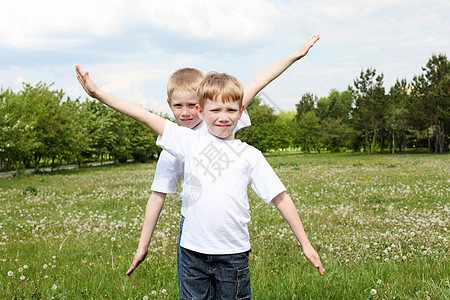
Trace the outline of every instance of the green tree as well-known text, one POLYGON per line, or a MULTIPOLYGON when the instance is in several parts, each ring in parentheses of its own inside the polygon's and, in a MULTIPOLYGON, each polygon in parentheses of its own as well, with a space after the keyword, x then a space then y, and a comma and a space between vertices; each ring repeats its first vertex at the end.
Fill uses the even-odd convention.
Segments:
POLYGON ((20 170, 23 169, 34 153, 33 151, 38 147, 35 129, 36 125, 36 120, 34 116, 34 109, 32 99, 27 97, 23 97, 20 93, 15 93, 9 89, 4 91, 2 89, 0 96, 1 100, 0 111, 0 126, 1 130, 0 137, 0 149, 3 159, 5 159, 15 167, 17 177, 20 173, 20 170))
MULTIPOLYGON (((382 132, 381 132, 385 126, 384 114, 385 105, 387 100, 385 95, 385 91, 383 85, 383 74, 376 75, 376 70, 372 68, 369 68, 365 71, 361 71, 360 77, 354 80, 354 89, 351 87, 348 89, 352 91, 354 98, 354 107, 352 117, 356 131, 362 130, 364 132, 365 144, 369 153, 373 153, 378 136, 383 137, 382 132)), ((380 144, 382 148, 383 140, 381 140, 380 144)))
POLYGON ((352 103, 353 99, 350 91, 340 92, 334 89, 330 91, 329 96, 320 98, 317 104, 317 114, 320 121, 322 133, 321 138, 321 143, 326 147, 333 152, 339 151, 343 148, 350 147, 353 135, 355 134, 351 126, 350 119, 352 112, 352 103))
POLYGON ((318 150, 320 150, 320 146, 319 142, 321 133, 321 127, 319 123, 319 119, 314 111, 307 111, 302 114, 297 120, 297 129, 296 144, 301 145, 304 150, 310 152, 311 148, 318 150))
POLYGON ((443 153, 447 143, 447 133, 449 129, 450 113, 450 63, 445 54, 441 54, 432 56, 423 69, 425 80, 425 95, 422 99, 426 101, 425 109, 429 120, 432 122, 435 130, 435 152, 443 153))
POLYGON ((141 123, 132 120, 129 125, 130 137, 131 154, 135 161, 144 162, 148 161, 152 159, 161 152, 161 148, 156 145, 157 135, 147 127, 141 123))
POLYGON ((282 122, 277 123, 277 115, 274 114, 274 110, 270 107, 266 105, 261 105, 261 98, 255 98, 247 108, 251 121, 252 125, 248 127, 244 128, 237 132, 236 137, 260 150, 260 151, 264 152, 271 149, 285 148, 288 141, 285 135, 285 129, 282 122))
POLYGON ((409 109, 411 101, 410 100, 410 85, 407 84, 406 79, 398 80, 391 88, 388 96, 389 100, 389 104, 386 113, 386 128, 389 133, 390 138, 391 152, 395 154, 396 140, 396 136, 398 136, 399 146, 400 150, 403 146, 403 151, 407 151, 407 139, 408 135, 406 131, 410 130, 410 119, 409 109))
POLYGON ((33 118, 35 123, 34 128, 35 148, 32 150, 35 169, 38 170, 41 160, 48 158, 53 159, 62 153, 66 131, 70 124, 69 116, 65 114, 61 105, 65 93, 61 90, 51 90, 53 84, 48 85, 40 82, 34 86, 24 83, 23 88, 20 95, 24 100, 33 110, 33 118))

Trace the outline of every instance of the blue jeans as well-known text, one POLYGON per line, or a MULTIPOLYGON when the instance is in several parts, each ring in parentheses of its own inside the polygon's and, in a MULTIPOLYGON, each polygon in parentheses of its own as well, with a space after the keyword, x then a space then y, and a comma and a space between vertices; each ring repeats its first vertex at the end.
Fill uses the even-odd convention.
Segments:
POLYGON ((195 252, 181 247, 181 252, 180 271, 182 275, 182 293, 180 297, 182 300, 193 299, 251 299, 250 276, 248 259, 250 251, 235 254, 219 255, 210 255, 195 252))
POLYGON ((182 216, 180 221, 178 238, 177 241, 177 268, 178 276, 179 294, 181 299, 182 291, 182 283, 181 285, 182 279, 182 274, 180 271, 181 256, 182 256, 180 243, 181 239, 182 232, 184 220, 185 218, 186 217, 182 216))

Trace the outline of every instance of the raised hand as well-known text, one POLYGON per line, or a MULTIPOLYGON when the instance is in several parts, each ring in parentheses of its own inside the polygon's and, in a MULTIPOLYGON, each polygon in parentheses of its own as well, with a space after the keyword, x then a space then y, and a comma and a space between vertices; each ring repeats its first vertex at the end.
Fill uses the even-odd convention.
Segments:
POLYGON ((77 78, 81 85, 88 95, 94 98, 96 98, 97 94, 99 90, 98 88, 89 76, 89 72, 84 72, 82 68, 78 65, 76 65, 76 68, 77 78))
POLYGON ((309 49, 313 47, 315 43, 319 40, 319 35, 315 35, 304 44, 296 51, 296 55, 298 56, 298 60, 299 59, 303 57, 308 53, 309 49))

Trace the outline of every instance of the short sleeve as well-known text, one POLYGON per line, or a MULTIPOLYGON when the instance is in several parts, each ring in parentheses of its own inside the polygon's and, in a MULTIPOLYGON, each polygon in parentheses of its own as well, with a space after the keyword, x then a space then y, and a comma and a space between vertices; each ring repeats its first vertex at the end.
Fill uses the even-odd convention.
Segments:
POLYGON ((179 126, 174 123, 170 121, 166 120, 164 131, 162 136, 158 136, 156 143, 157 145, 170 153, 170 154, 183 161, 185 157, 186 149, 193 141, 197 135, 196 132, 190 129, 179 126))
POLYGON ((176 193, 178 179, 183 175, 184 163, 180 160, 175 157, 165 150, 163 150, 160 155, 158 160, 154 177, 151 188, 152 191, 163 193, 176 193))
POLYGON ((246 109, 245 108, 240 119, 239 120, 237 125, 235 129, 234 128, 234 133, 235 133, 241 129, 247 127, 251 125, 251 123, 249 115, 246 109))
POLYGON ((266 203, 270 204, 273 199, 282 192, 286 191, 285 187, 275 172, 264 157, 261 152, 258 151, 258 157, 254 166, 251 173, 251 178, 250 185, 253 190, 257 195, 260 198, 266 203))

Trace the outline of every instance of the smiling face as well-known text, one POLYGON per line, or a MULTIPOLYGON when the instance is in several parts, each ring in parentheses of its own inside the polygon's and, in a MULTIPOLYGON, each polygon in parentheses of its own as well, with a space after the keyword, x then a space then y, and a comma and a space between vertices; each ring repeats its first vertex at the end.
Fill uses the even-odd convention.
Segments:
POLYGON ((171 96, 171 98, 168 102, 175 118, 178 123, 182 126, 192 129, 198 125, 202 120, 199 115, 197 109, 195 108, 198 103, 196 92, 194 91, 174 90, 171 96))
POLYGON ((203 109, 198 105, 197 106, 199 113, 204 119, 209 132, 210 133, 218 138, 225 140, 233 140, 234 136, 233 132, 241 116, 243 109, 240 105, 238 101, 228 102, 222 102, 222 98, 220 94, 214 101, 208 99, 205 103, 203 109))

